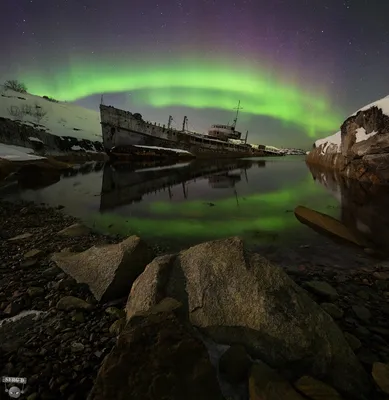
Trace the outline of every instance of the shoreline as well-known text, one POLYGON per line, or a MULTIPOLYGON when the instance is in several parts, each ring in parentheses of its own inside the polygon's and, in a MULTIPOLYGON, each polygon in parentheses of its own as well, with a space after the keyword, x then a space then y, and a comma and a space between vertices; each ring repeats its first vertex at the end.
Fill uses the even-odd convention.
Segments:
MULTIPOLYGON (((44 312, 39 323, 14 328, 19 330, 6 333, 0 325, 0 365, 4 366, 0 374, 8 376, 25 376, 27 380, 26 399, 85 399, 91 389, 102 361, 116 343, 116 335, 112 326, 122 315, 128 297, 105 303, 97 303, 87 285, 77 283, 50 260, 52 254, 67 249, 76 252, 84 251, 95 245, 119 243, 125 238, 119 235, 112 236, 86 231, 75 236, 57 235, 61 230, 79 222, 77 218, 65 214, 58 208, 46 207, 23 201, 12 203, 0 199, 0 258, 2 262, 0 266, 0 322, 21 312, 32 310, 44 312), (66 296, 74 296, 93 305, 93 309, 85 312, 65 311, 57 309, 58 300, 66 296), (41 251, 34 257, 25 257, 32 249, 41 251), (24 234, 31 234, 17 240, 8 240, 24 234), (80 350, 74 350, 75 342, 80 350)), ((287 273, 298 285, 308 289, 308 283, 312 281, 326 282, 338 292, 339 296, 328 301, 320 291, 310 292, 311 297, 331 315, 343 332, 347 332, 347 339, 369 375, 374 361, 389 362, 389 308, 387 303, 389 296, 389 270, 386 262, 371 259, 370 268, 367 262, 347 270, 320 265, 312 254, 309 264, 302 265, 297 259, 286 262, 287 266, 281 265, 287 273)), ((162 248, 154 247, 155 256, 167 254, 162 248)))
POLYGON ((7 185, 15 180, 25 188, 36 188, 48 186, 57 182, 61 179, 61 175, 67 171, 71 170, 78 165, 83 165, 89 163, 107 162, 107 156, 102 153, 96 153, 91 156, 88 154, 84 155, 68 154, 53 156, 48 156, 42 159, 19 161, 11 161, 6 159, 0 158, 0 188, 7 185))

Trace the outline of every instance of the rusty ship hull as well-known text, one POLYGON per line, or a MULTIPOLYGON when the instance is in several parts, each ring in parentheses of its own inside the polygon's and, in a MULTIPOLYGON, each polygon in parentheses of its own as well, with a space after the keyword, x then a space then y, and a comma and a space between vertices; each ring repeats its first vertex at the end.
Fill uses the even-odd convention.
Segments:
POLYGON ((268 155, 264 148, 255 149, 244 143, 238 144, 211 138, 205 135, 169 128, 145 121, 140 115, 101 104, 100 109, 103 143, 106 153, 110 155, 112 149, 122 148, 133 146, 149 146, 173 150, 175 149, 187 151, 197 158, 233 158, 256 157, 268 155))

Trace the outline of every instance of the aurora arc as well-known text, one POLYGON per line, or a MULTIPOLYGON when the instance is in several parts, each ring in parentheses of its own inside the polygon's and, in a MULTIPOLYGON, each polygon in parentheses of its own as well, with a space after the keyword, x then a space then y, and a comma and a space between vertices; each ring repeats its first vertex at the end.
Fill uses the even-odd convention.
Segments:
POLYGON ((341 118, 330 110, 329 100, 316 92, 312 93, 302 90, 295 85, 289 84, 276 79, 273 74, 257 66, 236 69, 226 62, 195 62, 188 60, 184 62, 154 66, 132 63, 117 65, 113 62, 109 63, 99 63, 87 65, 81 62, 73 63, 67 68, 58 69, 58 73, 50 79, 41 74, 32 72, 22 73, 19 79, 26 83, 30 92, 40 96, 46 95, 64 101, 75 101, 95 94, 131 91, 133 100, 138 103, 156 107, 183 106, 200 109, 212 108, 231 111, 239 99, 244 106, 244 112, 252 115, 265 116, 280 120, 285 124, 293 124, 305 131, 313 139, 318 133, 332 131, 337 127, 341 118))

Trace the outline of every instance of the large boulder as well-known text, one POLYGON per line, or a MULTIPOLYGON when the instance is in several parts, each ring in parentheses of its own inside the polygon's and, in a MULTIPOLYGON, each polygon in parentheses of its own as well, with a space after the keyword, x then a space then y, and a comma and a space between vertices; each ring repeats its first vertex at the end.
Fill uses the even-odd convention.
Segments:
POLYGON ((374 183, 389 183, 389 96, 363 108, 345 120, 341 127, 341 130, 332 136, 316 141, 313 148, 307 156, 307 163, 314 164, 337 170, 345 176, 363 181, 374 183))
POLYGON ((235 237, 201 244, 190 248, 175 256, 158 258, 146 267, 145 271, 134 283, 126 306, 127 318, 147 309, 157 299, 166 296, 172 297, 183 303, 187 315, 191 323, 217 342, 228 344, 242 344, 252 357, 261 359, 273 368, 293 371, 296 379, 305 374, 314 376, 326 382, 355 399, 363 399, 369 396, 370 384, 367 376, 340 330, 329 315, 311 299, 306 291, 295 284, 281 268, 272 265, 258 254, 251 253, 246 250, 241 239, 235 237))
POLYGON ((65 272, 75 279, 79 283, 86 283, 97 300, 103 302, 122 297, 128 295, 132 285, 135 280, 143 271, 145 267, 154 257, 154 253, 143 240, 136 236, 131 236, 120 243, 101 246, 95 246, 81 253, 64 252, 56 253, 52 256, 52 260, 65 272))
POLYGON ((206 348, 200 339, 194 337, 189 326, 176 315, 177 303, 170 298, 165 300, 144 314, 131 319, 122 332, 110 354, 106 357, 100 369, 93 388, 87 400, 100 400, 113 399, 122 400, 133 399, 164 400, 219 400, 223 399, 217 380, 216 372, 210 361, 206 348))

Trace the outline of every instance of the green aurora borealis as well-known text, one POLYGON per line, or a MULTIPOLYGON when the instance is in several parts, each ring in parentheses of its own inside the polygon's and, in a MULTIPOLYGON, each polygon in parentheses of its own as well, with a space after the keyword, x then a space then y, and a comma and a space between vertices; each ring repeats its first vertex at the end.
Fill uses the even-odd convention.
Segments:
POLYGON ((45 95, 64 101, 74 101, 93 95, 105 93, 131 93, 132 100, 139 105, 157 107, 183 106, 196 109, 215 109, 231 111, 239 99, 244 107, 244 113, 256 116, 266 116, 281 121, 284 126, 296 126, 307 134, 311 139, 336 129, 342 118, 331 110, 329 98, 318 89, 304 90, 301 84, 290 83, 268 67, 267 70, 255 64, 236 68, 229 62, 217 61, 217 62, 189 59, 168 64, 124 62, 83 63, 78 60, 70 63, 68 68, 61 68, 49 78, 42 73, 26 72, 20 74, 19 79, 26 83, 30 92, 41 96, 45 95))

